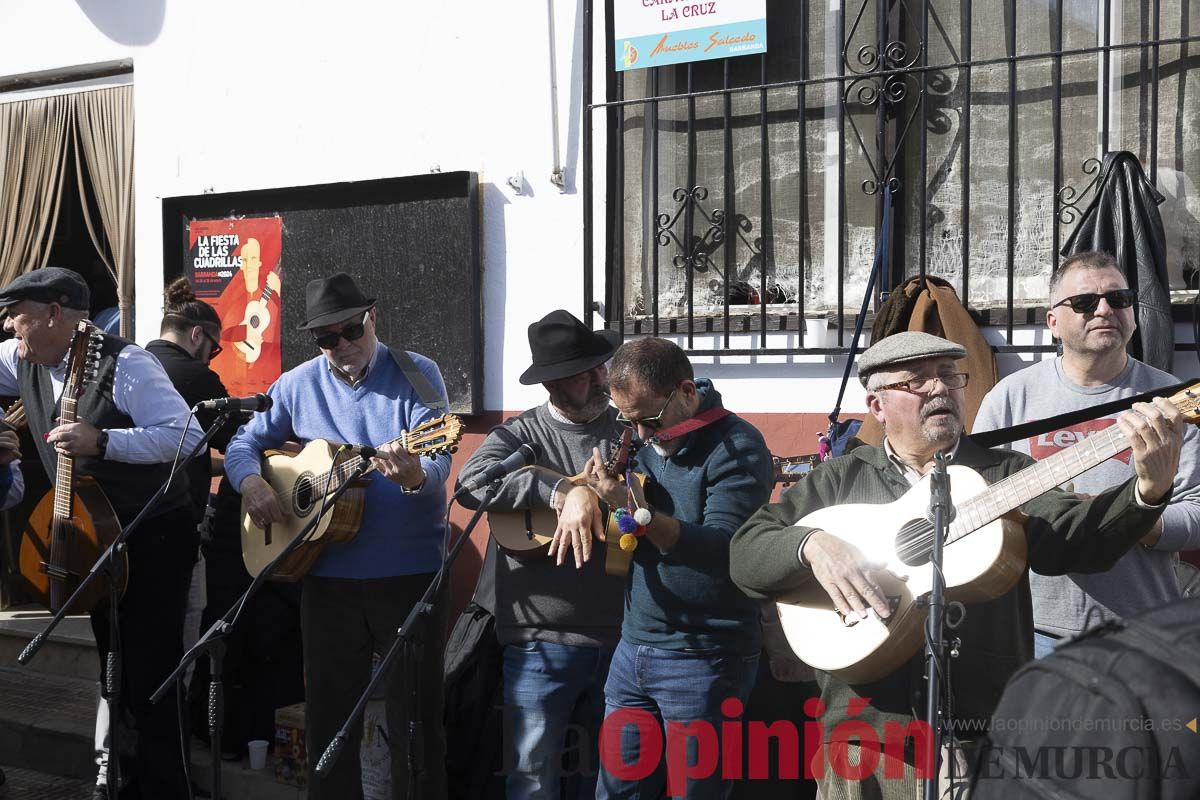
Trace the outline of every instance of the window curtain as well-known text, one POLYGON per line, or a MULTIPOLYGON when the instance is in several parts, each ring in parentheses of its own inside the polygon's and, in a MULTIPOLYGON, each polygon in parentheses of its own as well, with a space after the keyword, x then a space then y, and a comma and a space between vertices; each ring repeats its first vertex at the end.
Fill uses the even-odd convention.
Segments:
POLYGON ((106 242, 101 241, 86 203, 82 204, 86 226, 95 247, 116 284, 121 318, 120 335, 130 340, 133 333, 134 237, 133 182, 133 115, 132 86, 120 86, 70 95, 76 105, 75 148, 80 195, 85 196, 85 168, 96 199, 102 228, 106 242))
POLYGON ((20 275, 46 265, 60 207, 68 136, 73 125, 75 104, 71 94, 0 104, 0 210, 0 285, 4 285, 20 275))

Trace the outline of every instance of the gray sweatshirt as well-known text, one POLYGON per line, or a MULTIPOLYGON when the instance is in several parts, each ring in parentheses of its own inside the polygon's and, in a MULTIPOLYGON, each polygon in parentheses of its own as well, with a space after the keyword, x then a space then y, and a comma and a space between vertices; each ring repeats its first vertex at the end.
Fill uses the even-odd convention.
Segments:
MULTIPOLYGON (((592 558, 577 570, 572 555, 559 567, 554 559, 518 560, 500 552, 490 554, 495 567, 497 637, 502 645, 537 640, 577 646, 615 646, 620 636, 625 580, 605 574, 603 542, 595 541, 592 558)), ((538 465, 568 477, 580 473, 596 446, 606 458, 621 429, 612 408, 589 424, 570 424, 554 419, 545 403, 505 422, 502 431, 493 430, 461 469, 459 484, 511 454, 521 442, 536 442, 543 450, 538 465)), ((506 477, 490 509, 500 511, 548 507, 556 481, 542 470, 519 470, 506 477)), ((480 490, 462 500, 465 506, 476 507, 485 493, 480 490)))
MULTIPOLYGON (((1188 425, 1170 503, 1162 516, 1163 534, 1152 550, 1136 544, 1111 570, 1098 574, 1072 574, 1056 577, 1030 574, 1036 630, 1063 636, 1073 635, 1104 620, 1130 615, 1180 598, 1174 567, 1175 552, 1200 548, 1200 439, 1196 428, 1188 425)), ((974 432, 993 430, 1095 406, 1180 382, 1174 376, 1131 358, 1124 371, 1109 384, 1084 388, 1072 382, 1063 371, 1060 358, 1041 361, 1004 378, 985 396, 974 422, 974 432)), ((1041 460, 1115 424, 1117 414, 1105 418, 1083 422, 1063 430, 1012 443, 1011 448, 1041 460)), ((1074 478, 1073 491, 1093 495, 1127 480, 1135 472, 1129 449, 1074 478)))

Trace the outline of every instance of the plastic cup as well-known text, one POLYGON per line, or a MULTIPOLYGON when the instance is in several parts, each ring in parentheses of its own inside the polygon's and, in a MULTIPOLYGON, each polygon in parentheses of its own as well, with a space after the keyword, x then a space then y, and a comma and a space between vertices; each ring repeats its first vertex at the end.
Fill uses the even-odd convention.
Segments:
POLYGON ((252 770, 261 770, 265 768, 269 744, 267 740, 252 740, 247 743, 249 758, 249 765, 252 770))

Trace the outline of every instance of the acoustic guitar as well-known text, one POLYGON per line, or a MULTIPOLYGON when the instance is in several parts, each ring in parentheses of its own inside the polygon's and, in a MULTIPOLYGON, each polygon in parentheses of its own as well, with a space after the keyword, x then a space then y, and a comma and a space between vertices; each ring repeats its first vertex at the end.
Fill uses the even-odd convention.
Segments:
MULTIPOLYGON (((254 577, 278 556, 288 544, 298 537, 313 515, 320 512, 327 497, 357 470, 363 459, 359 455, 348 456, 338 445, 316 438, 297 452, 271 450, 264 454, 262 476, 279 495, 288 515, 285 521, 260 528, 252 522, 243 501, 241 531, 243 560, 248 572, 254 577)), ((285 559, 270 578, 274 581, 296 581, 306 574, 327 544, 349 542, 357 534, 361 521, 365 497, 365 481, 360 481, 326 509, 308 538, 285 559)), ((444 415, 419 425, 395 439, 409 454, 433 457, 444 452, 454 453, 465 426, 455 415, 444 415)), ((373 465, 363 475, 374 471, 373 465)))
MULTIPOLYGON (((823 508, 804 516, 795 525, 821 529, 857 547, 869 559, 886 566, 874 574, 893 613, 883 620, 870 610, 867 620, 835 611, 824 589, 816 582, 778 600, 779 617, 791 648, 806 663, 852 684, 880 680, 911 659, 922 645, 927 611, 922 601, 931 593, 933 572, 929 563, 933 529, 927 518, 931 476, 927 475, 900 498, 888 504, 847 504, 823 508)), ((1016 508, 1129 448, 1120 428, 1115 425, 989 486, 975 470, 955 464, 948 468, 954 512, 943 552, 946 599, 980 603, 1000 596, 1016 585, 1026 566, 1026 538, 1016 508)), ((1194 385, 1169 398, 1189 422, 1200 420, 1200 390, 1194 385)))
MULTIPOLYGON (((21 538, 19 557, 19 569, 35 601, 56 612, 120 532, 120 525, 110 504, 93 477, 75 475, 74 458, 58 453, 53 489, 46 494, 30 514, 21 538)), ((77 422, 77 401, 85 383, 95 377, 103 334, 86 320, 81 320, 75 329, 70 347, 59 416, 60 425, 77 422)), ((74 607, 78 613, 87 613, 109 597, 109 581, 94 581, 74 607)), ((128 579, 127 553, 116 554, 117 597, 123 595, 128 579)))
MULTIPOLYGON (((488 520, 492 535, 503 551, 520 560, 531 560, 546 557, 558 523, 557 513, 548 507, 506 512, 488 512, 488 520)), ((605 567, 608 574, 622 576, 627 573, 632 555, 619 547, 620 533, 613 515, 609 514, 605 523, 605 567)), ((623 474, 630 455, 632 431, 627 429, 606 460, 605 469, 610 476, 617 477, 623 474)), ((575 486, 586 485, 586 469, 567 480, 575 486)), ((645 476, 635 475, 637 491, 641 491, 645 480, 645 476)), ((527 470, 542 469, 531 465, 527 470)))

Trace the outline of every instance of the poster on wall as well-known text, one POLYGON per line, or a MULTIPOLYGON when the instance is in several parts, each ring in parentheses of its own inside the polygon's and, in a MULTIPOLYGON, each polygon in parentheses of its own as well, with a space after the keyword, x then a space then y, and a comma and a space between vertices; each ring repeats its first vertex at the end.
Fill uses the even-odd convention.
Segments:
POLYGON ((189 221, 186 272, 198 298, 215 307, 222 322, 221 351, 210 364, 232 396, 243 396, 265 391, 281 375, 281 289, 282 217, 276 216, 189 221))
POLYGON ((753 54, 765 53, 767 49, 766 28, 766 0, 614 0, 614 37, 616 70, 620 71, 753 54))

